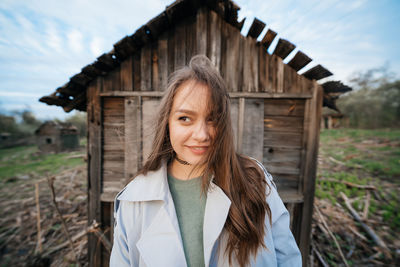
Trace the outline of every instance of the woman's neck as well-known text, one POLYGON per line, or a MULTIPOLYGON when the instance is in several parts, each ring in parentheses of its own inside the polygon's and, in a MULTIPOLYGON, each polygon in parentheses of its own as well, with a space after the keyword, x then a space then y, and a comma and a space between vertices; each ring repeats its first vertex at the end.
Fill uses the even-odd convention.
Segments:
POLYGON ((191 165, 186 165, 179 162, 175 159, 168 165, 168 173, 169 173, 174 177, 181 180, 187 180, 201 176, 203 168, 196 168, 195 166, 191 165))

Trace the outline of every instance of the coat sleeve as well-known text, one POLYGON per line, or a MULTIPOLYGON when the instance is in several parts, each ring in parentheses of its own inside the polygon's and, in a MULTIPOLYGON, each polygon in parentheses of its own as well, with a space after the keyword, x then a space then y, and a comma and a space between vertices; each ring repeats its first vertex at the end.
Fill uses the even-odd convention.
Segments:
POLYGON ((115 200, 114 207, 114 238, 113 245, 110 258, 110 267, 120 267, 131 266, 130 261, 126 229, 124 225, 122 213, 122 209, 121 204, 119 200, 115 200))
POLYGON ((289 267, 293 267, 302 266, 302 260, 300 251, 297 245, 292 233, 290 229, 290 217, 289 213, 283 203, 278 193, 272 177, 264 167, 261 163, 257 162, 263 170, 265 175, 266 180, 270 188, 269 193, 267 197, 267 201, 270 207, 272 215, 271 228, 272 235, 275 251, 277 263, 278 266, 289 267))

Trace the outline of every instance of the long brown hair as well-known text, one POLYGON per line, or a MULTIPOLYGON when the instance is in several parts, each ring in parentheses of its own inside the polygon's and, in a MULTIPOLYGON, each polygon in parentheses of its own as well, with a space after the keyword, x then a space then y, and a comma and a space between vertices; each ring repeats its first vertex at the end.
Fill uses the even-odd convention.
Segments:
POLYGON ((271 224, 271 211, 266 199, 266 193, 270 191, 269 185, 265 182, 264 173, 255 161, 245 156, 239 155, 235 150, 233 133, 230 115, 230 101, 225 82, 207 57, 200 55, 192 57, 189 65, 174 72, 170 78, 165 94, 162 100, 156 125, 152 151, 139 173, 146 174, 150 171, 154 171, 160 168, 163 161, 171 162, 175 156, 170 142, 168 126, 168 120, 175 95, 180 85, 190 80, 206 85, 210 91, 210 97, 208 105, 209 113, 215 128, 215 136, 211 139, 210 151, 203 162, 205 166, 202 177, 202 190, 207 192, 210 181, 210 177, 214 177, 213 182, 218 185, 231 200, 231 206, 224 227, 228 235, 226 252, 229 256, 229 264, 234 254, 240 266, 246 266, 250 261, 250 256, 255 256, 260 248, 266 248, 264 241, 265 229, 265 219, 267 215, 271 224))

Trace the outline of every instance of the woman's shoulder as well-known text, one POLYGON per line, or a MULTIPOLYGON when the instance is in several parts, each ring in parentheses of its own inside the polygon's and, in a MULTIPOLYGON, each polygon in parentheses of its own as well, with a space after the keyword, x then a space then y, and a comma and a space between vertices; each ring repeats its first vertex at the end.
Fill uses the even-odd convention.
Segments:
POLYGON ((266 182, 270 185, 272 185, 276 190, 276 186, 274 182, 273 176, 269 173, 267 169, 261 162, 254 158, 250 157, 248 157, 252 160, 257 164, 264 174, 266 182))

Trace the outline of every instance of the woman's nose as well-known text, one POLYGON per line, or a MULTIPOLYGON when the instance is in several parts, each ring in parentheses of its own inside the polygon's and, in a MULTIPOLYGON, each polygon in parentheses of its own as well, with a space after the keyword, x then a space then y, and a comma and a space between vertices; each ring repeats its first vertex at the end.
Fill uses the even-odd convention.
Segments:
POLYGON ((194 138, 199 141, 208 141, 210 137, 209 128, 209 127, 206 122, 207 121, 199 121, 194 130, 193 135, 192 133, 193 138, 194 138))

